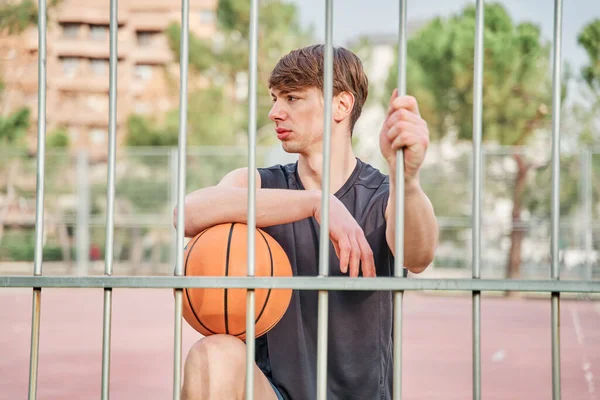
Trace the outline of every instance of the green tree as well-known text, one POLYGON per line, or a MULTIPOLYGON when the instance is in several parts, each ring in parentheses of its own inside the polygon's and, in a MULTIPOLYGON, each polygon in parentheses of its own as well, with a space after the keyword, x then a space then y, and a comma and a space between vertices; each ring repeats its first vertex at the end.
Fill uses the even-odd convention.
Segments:
MULTIPOLYGON (((550 68, 551 44, 542 38, 539 27, 531 23, 514 24, 502 4, 486 4, 485 9, 482 133, 484 142, 510 146, 523 146, 542 128, 549 126, 551 115, 551 72, 550 68)), ((467 6, 458 14, 446 19, 436 18, 414 35, 408 42, 407 76, 407 92, 417 97, 423 118, 429 123, 432 140, 438 140, 447 135, 454 135, 457 140, 471 140, 473 129, 473 100, 475 7, 467 6)), ((513 228, 510 236, 511 246, 507 264, 508 275, 512 278, 519 276, 521 257, 521 245, 525 232, 517 227, 522 221, 521 216, 527 179, 530 170, 537 167, 518 153, 513 156, 517 169, 512 187, 513 208, 512 212, 513 228)), ((388 94, 397 84, 396 64, 391 69, 387 82, 388 94)))
MULTIPOLYGON (((576 39, 589 58, 573 78, 578 84, 576 94, 567 107, 563 117, 565 129, 562 134, 569 133, 574 134, 579 149, 585 149, 600 144, 600 19, 595 19, 582 28, 576 39)), ((561 155, 560 210, 561 217, 566 217, 580 210, 581 200, 581 159, 579 150, 569 154, 561 155)), ((548 216, 551 205, 550 196, 551 165, 549 165, 540 169, 527 193, 529 209, 534 216, 543 217, 548 216)), ((592 157, 592 177, 591 182, 592 198, 597 199, 600 194, 600 180, 592 178, 600 175, 600 157, 592 157)))
POLYGON ((581 73, 584 80, 592 90, 594 90, 600 97, 600 19, 595 19, 587 25, 584 28, 577 37, 578 44, 582 46, 586 52, 589 58, 589 64, 583 67, 581 73))
POLYGON ((47 148, 64 149, 69 147, 69 137, 67 131, 63 128, 57 128, 49 133, 47 137, 46 144, 47 148))
POLYGON ((18 145, 25 135, 30 125, 30 112, 28 108, 24 107, 5 117, 0 116, 0 144, 2 147, 12 145, 18 145))
POLYGON ((587 64, 581 68, 579 80, 581 90, 580 99, 575 101, 571 109, 572 118, 579 131, 579 140, 582 145, 600 145, 600 35, 600 19, 595 19, 585 26, 578 35, 577 41, 587 54, 588 60, 587 64))
MULTIPOLYGON (((38 18, 38 10, 37 3, 32 0, 24 0, 17 2, 3 2, 0 6, 0 32, 7 31, 9 35, 17 34, 21 33, 31 26, 37 26, 38 18)), ((59 0, 51 0, 47 5, 47 13, 61 1, 59 0)))
MULTIPOLYGON (((200 91, 193 92, 188 97, 188 133, 188 145, 230 145, 235 143, 234 130, 231 125, 231 120, 226 119, 230 106, 222 87, 214 86, 200 91)), ((165 116, 156 117, 149 119, 141 115, 133 114, 128 117, 127 124, 128 133, 126 139, 127 146, 177 146, 178 142, 179 122, 179 110, 175 109, 167 112, 165 116)))

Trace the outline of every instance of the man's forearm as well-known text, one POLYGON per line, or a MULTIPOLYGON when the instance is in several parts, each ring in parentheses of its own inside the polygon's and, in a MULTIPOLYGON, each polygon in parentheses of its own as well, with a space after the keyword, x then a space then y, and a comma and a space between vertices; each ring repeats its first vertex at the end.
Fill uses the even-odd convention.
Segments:
MULTIPOLYGON (((185 197, 185 237, 192 237, 209 227, 222 223, 234 222, 247 223, 248 213, 248 188, 215 186, 198 190, 185 197)), ((315 206, 320 199, 320 191, 314 191, 278 189, 256 189, 256 227, 264 227, 293 222, 313 216, 315 206)), ((177 215, 177 208, 174 212, 174 224, 176 227, 177 215)))
MULTIPOLYGON (((422 272, 433 260, 438 238, 438 227, 432 204, 421 188, 417 180, 405 183, 404 218, 404 266, 410 271, 414 273, 422 272)), ((395 172, 390 173, 390 192, 388 202, 387 230, 386 235, 389 247, 395 252, 395 209, 396 195, 395 172)))

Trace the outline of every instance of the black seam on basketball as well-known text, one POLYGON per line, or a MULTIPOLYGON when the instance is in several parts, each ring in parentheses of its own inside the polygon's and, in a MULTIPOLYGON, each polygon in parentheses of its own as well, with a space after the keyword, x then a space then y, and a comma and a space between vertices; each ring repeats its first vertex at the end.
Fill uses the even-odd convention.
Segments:
MULTIPOLYGON (((273 277, 274 273, 274 266, 272 254, 269 244, 267 240, 260 230, 258 230, 258 231, 264 239, 268 249, 270 257, 270 261, 271 269, 270 276, 273 277)), ((271 293, 271 288, 269 288, 267 294, 267 295, 260 312, 255 321, 255 324, 257 324, 260 318, 264 312, 268 303, 269 298, 271 293)), ((233 336, 239 337, 240 336, 246 334, 246 329, 242 332, 237 334, 233 334, 233 336)))
MULTIPOLYGON (((197 314, 189 297, 188 290, 190 288, 184 288, 184 294, 185 292, 186 299, 189 305, 190 309, 202 327, 211 333, 215 334, 217 333, 210 329, 205 325, 203 323, 197 314)), ((189 257, 193 248, 197 242, 208 229, 206 229, 195 239, 191 246, 189 251, 188 251, 184 265, 184 276, 186 276, 187 269, 187 265, 189 257)))
MULTIPOLYGON (((228 276, 229 263, 231 244, 232 237, 235 224, 236 223, 232 223, 231 226, 228 239, 226 257, 225 276, 228 276)), ((228 294, 228 289, 224 287, 224 312, 225 326, 226 334, 229 334, 228 317, 228 304, 227 300, 228 294)))
MULTIPOLYGON (((270 276, 273 277, 274 273, 274 266, 272 254, 269 244, 266 238, 260 230, 257 231, 260 233, 264 240, 268 249, 270 258, 270 268, 271 266, 270 276)), ((263 314, 268 303, 269 298, 271 293, 271 288, 269 288, 267 294, 265 301, 264 300, 263 306, 256 319, 255 323, 258 323, 259 320, 263 314)))

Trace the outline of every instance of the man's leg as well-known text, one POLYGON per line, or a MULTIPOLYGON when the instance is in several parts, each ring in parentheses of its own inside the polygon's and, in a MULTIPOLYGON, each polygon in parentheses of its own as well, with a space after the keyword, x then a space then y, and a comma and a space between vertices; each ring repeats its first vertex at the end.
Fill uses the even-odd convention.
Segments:
MULTIPOLYGON (((246 356, 246 347, 243 341, 233 336, 227 335, 213 335, 204 338, 195 343, 188 353, 184 367, 182 395, 182 400, 244 400, 245 392, 246 356)), ((254 398, 264 400, 277 400, 277 397, 269 381, 254 362, 254 398)))

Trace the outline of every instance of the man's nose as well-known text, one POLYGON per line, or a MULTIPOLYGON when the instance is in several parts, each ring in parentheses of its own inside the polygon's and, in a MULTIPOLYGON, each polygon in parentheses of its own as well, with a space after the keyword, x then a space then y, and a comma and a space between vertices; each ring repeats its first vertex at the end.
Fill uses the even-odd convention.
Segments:
POLYGON ((275 101, 277 102, 274 102, 272 107, 269 113, 269 117, 272 121, 283 120, 285 117, 285 112, 279 101, 275 101))

